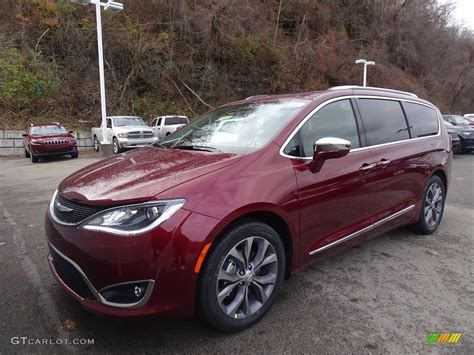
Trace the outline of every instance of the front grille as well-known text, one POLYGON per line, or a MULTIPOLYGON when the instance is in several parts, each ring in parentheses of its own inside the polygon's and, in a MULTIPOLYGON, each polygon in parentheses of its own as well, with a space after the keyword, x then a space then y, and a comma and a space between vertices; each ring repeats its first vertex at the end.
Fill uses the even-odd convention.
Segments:
POLYGON ((53 264, 57 274, 66 285, 73 291, 78 295, 83 298, 94 298, 94 295, 81 274, 70 262, 65 259, 60 255, 50 246, 49 248, 50 254, 53 260, 53 264))
POLYGON ((127 134, 127 138, 132 139, 148 139, 153 137, 154 135, 154 133, 153 132, 145 131, 132 131, 127 134))
POLYGON ((57 194, 56 199, 54 203, 54 214, 57 219, 62 222, 70 224, 76 224, 82 221, 96 213, 97 213, 109 207, 105 206, 92 206, 76 203, 69 200, 65 198, 59 194, 57 194))
POLYGON ((44 142, 45 144, 52 145, 67 144, 68 142, 68 140, 66 139, 56 139, 54 140, 49 140, 44 142))

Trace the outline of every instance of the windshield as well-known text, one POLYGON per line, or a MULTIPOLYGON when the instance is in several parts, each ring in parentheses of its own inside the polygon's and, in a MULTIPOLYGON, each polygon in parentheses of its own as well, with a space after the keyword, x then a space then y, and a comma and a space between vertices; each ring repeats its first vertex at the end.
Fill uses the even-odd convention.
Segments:
POLYGON ((293 100, 244 104, 233 106, 222 107, 212 111, 197 119, 160 142, 164 147, 186 149, 186 147, 200 148, 212 151, 213 150, 229 153, 240 154, 250 153, 264 146, 299 112, 311 101, 299 99, 293 100))
POLYGON ((64 134, 68 132, 67 131, 63 126, 55 125, 45 125, 43 126, 33 126, 31 129, 31 135, 35 136, 54 135, 64 134))
POLYGON ((451 117, 454 121, 456 125, 465 125, 466 123, 465 119, 461 116, 453 116, 455 115, 451 116, 451 117))
POLYGON ((186 124, 189 122, 187 118, 185 117, 167 117, 165 123, 165 125, 171 125, 186 124))
POLYGON ((116 126, 146 126, 145 122, 139 117, 117 117, 113 118, 115 127, 116 126))

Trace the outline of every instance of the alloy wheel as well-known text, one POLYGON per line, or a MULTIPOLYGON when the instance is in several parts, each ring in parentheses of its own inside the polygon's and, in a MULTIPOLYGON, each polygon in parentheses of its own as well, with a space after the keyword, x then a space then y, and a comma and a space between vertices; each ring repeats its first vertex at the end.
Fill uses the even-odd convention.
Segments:
POLYGON ((242 240, 232 248, 225 258, 219 270, 216 288, 216 296, 221 310, 228 316, 235 319, 239 319, 246 318, 256 313, 266 302, 272 293, 277 282, 278 268, 278 256, 272 244, 266 239, 259 237, 249 237, 242 240))
POLYGON ((440 219, 442 211, 443 205, 443 190, 441 186, 437 182, 433 182, 428 189, 425 200, 424 209, 424 215, 425 221, 428 226, 432 228, 432 227, 436 226, 440 219))

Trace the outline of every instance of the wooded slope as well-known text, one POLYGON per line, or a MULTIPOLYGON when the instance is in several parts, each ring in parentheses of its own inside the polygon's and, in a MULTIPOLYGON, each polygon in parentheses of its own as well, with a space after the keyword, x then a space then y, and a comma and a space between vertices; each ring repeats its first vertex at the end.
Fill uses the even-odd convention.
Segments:
MULTIPOLYGON (((107 105, 109 114, 136 114, 148 119, 160 114, 179 113, 195 116, 209 109, 199 99, 214 106, 255 94, 297 92, 323 89, 331 86, 361 83, 362 67, 354 65, 354 60, 361 57, 376 61, 377 65, 369 68, 368 85, 412 91, 438 105, 446 113, 465 113, 474 110, 474 34, 450 24, 451 5, 440 5, 434 0, 318 0, 276 0, 205 0, 124 0, 125 10, 120 14, 103 13, 104 43, 106 66, 107 105)), ((76 126, 80 120, 99 122, 100 114, 95 19, 94 7, 75 5, 66 0, 0 0, 0 119, 4 127, 23 127, 27 121, 59 120, 76 126)))

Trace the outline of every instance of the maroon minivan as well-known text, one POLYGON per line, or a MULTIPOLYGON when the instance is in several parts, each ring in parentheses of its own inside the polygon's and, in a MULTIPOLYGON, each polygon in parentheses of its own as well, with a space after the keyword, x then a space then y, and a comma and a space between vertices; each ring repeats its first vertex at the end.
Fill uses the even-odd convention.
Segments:
POLYGON ((346 86, 331 88, 325 91, 281 96, 256 96, 220 107, 195 120, 156 145, 118 155, 83 168, 62 181, 52 199, 46 219, 50 267, 59 284, 86 308, 92 311, 115 316, 140 316, 154 314, 181 316, 199 315, 211 325, 224 331, 237 331, 256 323, 273 304, 284 279, 310 263, 400 226, 411 224, 422 234, 432 234, 440 224, 451 170, 452 152, 450 140, 437 107, 413 94, 386 89, 346 86))

